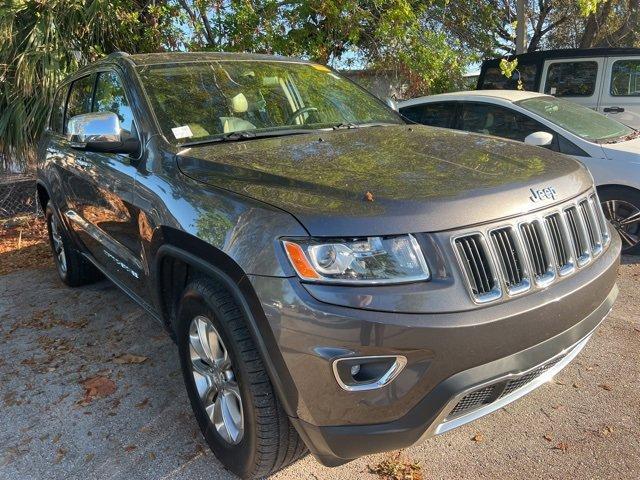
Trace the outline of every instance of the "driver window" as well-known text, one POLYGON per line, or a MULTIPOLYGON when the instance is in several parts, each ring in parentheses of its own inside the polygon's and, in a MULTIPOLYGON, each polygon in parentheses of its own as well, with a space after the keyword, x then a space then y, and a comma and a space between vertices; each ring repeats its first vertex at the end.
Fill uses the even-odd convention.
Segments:
POLYGON ((95 81, 95 74, 91 74, 74 81, 72 84, 68 100, 64 124, 65 128, 65 133, 70 119, 75 116, 91 112, 92 94, 95 81))

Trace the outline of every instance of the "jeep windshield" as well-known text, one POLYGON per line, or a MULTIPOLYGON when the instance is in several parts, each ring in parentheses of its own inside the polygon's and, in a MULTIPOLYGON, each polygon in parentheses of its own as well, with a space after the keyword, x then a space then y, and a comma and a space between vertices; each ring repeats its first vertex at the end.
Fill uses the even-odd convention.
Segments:
POLYGON ((174 144, 200 144, 208 141, 242 140, 300 133, 321 129, 353 127, 404 123, 396 113, 371 94, 322 65, 298 62, 234 60, 153 65, 139 68, 138 72, 156 115, 157 120, 166 138, 174 144), (246 135, 233 135, 234 131, 251 133, 246 135))
POLYGON ((597 143, 613 143, 630 139, 636 135, 636 131, 617 121, 581 105, 562 99, 550 96, 541 96, 514 102, 518 105, 538 115, 585 140, 597 143))

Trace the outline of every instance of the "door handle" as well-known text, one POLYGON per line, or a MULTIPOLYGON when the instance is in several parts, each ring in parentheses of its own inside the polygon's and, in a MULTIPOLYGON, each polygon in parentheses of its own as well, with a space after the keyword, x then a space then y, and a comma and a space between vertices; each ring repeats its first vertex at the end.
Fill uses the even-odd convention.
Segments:
POLYGON ((89 161, 84 157, 77 157, 75 160, 75 164, 79 167, 83 169, 86 169, 92 167, 92 163, 89 161))
POLYGON ((607 113, 621 113, 625 111, 625 109, 621 107, 613 106, 615 107, 607 107, 603 108, 603 111, 607 113))

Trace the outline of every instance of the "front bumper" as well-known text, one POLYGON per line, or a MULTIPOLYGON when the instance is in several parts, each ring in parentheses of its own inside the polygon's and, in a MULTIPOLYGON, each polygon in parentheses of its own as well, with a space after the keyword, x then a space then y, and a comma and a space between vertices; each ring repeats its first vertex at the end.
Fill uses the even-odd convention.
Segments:
POLYGON ((486 414, 521 396, 549 379, 576 355, 612 307, 617 295, 616 281, 620 243, 616 235, 610 246, 590 267, 544 290, 497 305, 464 312, 440 314, 395 314, 341 307, 320 302, 309 295, 296 279, 250 277, 260 300, 296 391, 291 420, 313 454, 325 465, 338 465, 366 454, 406 447, 427 436, 441 433, 486 414), (391 355, 401 354, 407 358, 407 366, 392 383, 380 389, 366 392, 348 392, 340 388, 330 367, 335 358, 345 356, 391 355), (495 388, 485 400, 492 400, 461 411, 453 411, 466 396, 490 385, 495 388), (556 363, 518 388, 506 384, 556 359, 556 363))

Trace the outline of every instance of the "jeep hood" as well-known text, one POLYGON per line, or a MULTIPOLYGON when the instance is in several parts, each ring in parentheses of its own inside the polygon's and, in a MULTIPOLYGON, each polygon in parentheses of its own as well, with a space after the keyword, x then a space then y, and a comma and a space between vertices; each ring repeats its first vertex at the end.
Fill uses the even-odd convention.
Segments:
POLYGON ((288 212, 296 217, 312 236, 354 236, 436 231, 471 225, 521 214, 572 198, 590 188, 592 180, 586 169, 577 161, 542 148, 526 146, 519 142, 437 128, 402 125, 398 126, 372 127, 233 142, 217 143, 187 148, 177 154, 178 166, 184 174, 203 183, 253 198, 288 212), (544 198, 533 201, 531 190, 548 188, 554 188, 556 198, 544 198))

